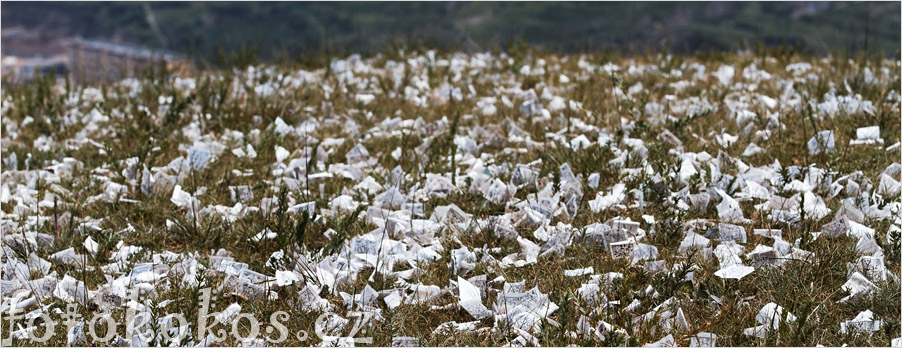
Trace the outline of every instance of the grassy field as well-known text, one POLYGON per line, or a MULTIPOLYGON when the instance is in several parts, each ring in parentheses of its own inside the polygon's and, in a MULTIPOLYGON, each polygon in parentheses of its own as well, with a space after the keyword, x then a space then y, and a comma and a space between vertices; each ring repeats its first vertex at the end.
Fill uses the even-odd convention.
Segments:
MULTIPOLYGON (((195 325, 200 288, 213 287, 213 312, 235 303, 258 320, 285 310, 290 337, 279 345, 330 344, 314 334, 320 309, 310 310, 302 292, 312 290, 330 304, 329 310, 351 320, 328 334, 373 338, 372 345, 390 346, 394 337, 414 337, 423 346, 516 345, 642 346, 671 335, 675 345, 687 346, 702 333, 714 333, 720 346, 886 346, 901 334, 899 189, 881 175, 898 181, 900 126, 900 62, 859 57, 806 57, 780 51, 689 56, 551 55, 522 49, 506 55, 405 52, 335 59, 328 66, 257 66, 179 76, 165 72, 108 84, 82 86, 45 79, 22 85, 2 85, 3 339, 10 337, 9 315, 19 299, 36 298, 23 312, 65 310, 71 301, 84 318, 105 310, 115 318, 126 316, 127 300, 103 303, 124 278, 127 290, 147 285, 137 305, 157 319, 179 312, 195 325), (537 287, 558 309, 522 328, 492 306, 512 283, 524 281, 523 291, 537 287), (590 228, 619 216, 639 223, 624 258, 593 238, 590 228), (886 272, 866 273, 874 289, 840 304, 850 291, 843 289, 861 255, 882 259, 886 272), (248 274, 223 271, 220 257, 227 255, 263 276, 261 294, 236 296, 227 278, 246 281, 248 274), (481 302, 495 314, 478 320, 460 305, 460 278, 481 288, 481 302), (763 324, 755 316, 770 302, 796 316, 750 337, 743 330, 763 324), (724 265, 721 245, 737 247, 736 259, 755 270, 739 280, 715 276, 724 265), (28 279, 59 279, 70 276, 88 290, 67 300, 62 280, 47 293, 32 289, 28 279), (841 216, 874 230, 869 237, 831 236, 826 226, 841 216), (734 245, 694 222, 732 222, 744 229, 744 241, 734 245), (883 323, 876 331, 840 330, 841 325, 867 309, 883 323), (835 150, 812 154, 807 144, 819 131, 833 131, 835 150), (879 144, 850 145, 859 127, 879 126, 879 144), (167 265, 159 277, 137 281, 134 266, 145 262, 167 265), (571 233, 556 253, 536 255, 550 235, 571 233), (710 244, 681 251, 690 231, 709 236, 710 244), (632 258, 640 244, 656 247, 657 255, 646 261, 632 258), (764 258, 747 255, 760 245, 787 250, 764 258), (357 331, 353 311, 380 313, 357 331), (551 199, 549 214, 532 219, 539 198, 551 199), (273 280, 279 270, 300 278, 292 284, 278 286, 273 280), (719 211, 735 201, 744 219, 734 219, 719 211), (595 283, 597 301, 586 301, 581 286, 595 283), (375 252, 358 253, 355 244, 374 239, 375 252), (425 301, 410 300, 432 284, 438 290, 425 301), (52 237, 50 242, 24 243, 34 231, 52 237), (780 240, 753 233, 755 229, 779 229, 780 240), (441 323, 472 323, 460 330, 437 330, 441 323), (370 294, 377 291, 378 299, 346 300, 344 295, 370 294), (197 260, 197 272, 180 271, 186 260, 197 260), (387 298, 394 292, 405 301, 392 309, 387 298), (566 276, 565 271, 588 267, 588 275, 566 276), (790 201, 797 208, 782 210, 770 206, 790 201), (301 329, 310 333, 306 341, 293 334, 301 329), (707 195, 711 203, 698 204, 694 199, 707 195), (394 186, 399 195, 380 195, 394 186), (620 184, 624 194, 608 194, 620 184), (73 247, 74 257, 59 253, 73 247)), ((67 345, 67 329, 58 325, 48 345, 67 345)), ((204 338, 194 326, 179 345, 195 344, 204 338)), ((26 339, 12 339, 12 345, 37 345, 26 339)), ((97 345, 73 336, 75 345, 97 345)), ((221 345, 243 343, 230 336, 221 345)))

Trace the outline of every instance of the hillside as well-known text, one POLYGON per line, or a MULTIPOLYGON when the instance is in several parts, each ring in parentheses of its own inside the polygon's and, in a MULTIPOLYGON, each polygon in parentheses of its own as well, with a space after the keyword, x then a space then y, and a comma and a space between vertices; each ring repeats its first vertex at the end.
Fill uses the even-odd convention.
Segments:
POLYGON ((201 61, 214 62, 219 51, 232 52, 255 49, 260 58, 267 60, 280 57, 310 56, 326 52, 339 53, 383 51, 394 43, 420 42, 435 47, 481 51, 506 48, 509 42, 518 40, 553 51, 576 52, 615 48, 626 51, 659 50, 663 48, 682 53, 692 53, 701 50, 732 51, 761 44, 774 47, 785 43, 807 53, 854 52, 864 49, 866 33, 868 50, 884 56, 898 56, 900 41, 900 3, 756 3, 653 3, 573 3, 553 2, 511 3, 474 2, 434 3, 321 3, 315 2, 293 3, 276 2, 262 3, 173 2, 159 3, 53 3, 3 2, 2 21, 4 27, 20 25, 40 29, 49 35, 99 37, 132 42, 153 47, 166 47, 193 55, 201 61))

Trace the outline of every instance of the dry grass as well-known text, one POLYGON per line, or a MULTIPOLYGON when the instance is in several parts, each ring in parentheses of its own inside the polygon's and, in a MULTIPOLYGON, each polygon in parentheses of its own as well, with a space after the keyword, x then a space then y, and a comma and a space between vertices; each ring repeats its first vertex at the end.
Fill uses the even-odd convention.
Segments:
MULTIPOLYGON (((229 225, 213 220, 190 221, 170 200, 171 191, 146 196, 133 187, 128 196, 140 202, 85 203, 87 198, 103 192, 103 185, 89 176, 92 168, 107 168, 120 184, 125 159, 135 157, 147 167, 162 166, 182 154, 177 145, 190 142, 182 129, 195 121, 203 134, 259 130, 261 136, 251 140, 259 155, 256 159, 238 158, 226 152, 203 171, 195 171, 180 184, 190 193, 205 185, 204 204, 231 204, 229 186, 250 185, 257 200, 281 194, 270 188, 274 145, 302 151, 300 139, 278 137, 264 128, 279 116, 292 126, 316 119, 315 139, 345 138, 322 162, 324 166, 344 162, 344 154, 357 143, 363 144, 381 166, 370 174, 383 183, 396 165, 408 173, 408 187, 428 174, 454 171, 452 134, 468 135, 478 127, 505 140, 512 121, 543 145, 522 154, 501 153, 506 145, 484 142, 483 153, 493 154, 495 163, 526 163, 542 159, 540 183, 554 182, 560 164, 569 163, 575 174, 602 173, 598 190, 583 186, 584 196, 578 216, 565 222, 580 227, 621 215, 640 222, 642 214, 654 215, 661 224, 650 239, 669 266, 684 263, 698 265, 693 281, 685 281, 676 273, 650 274, 624 260, 612 260, 604 248, 577 241, 562 257, 519 268, 498 269, 480 262, 470 276, 486 273, 489 280, 501 276, 510 281, 526 280, 526 289, 536 286, 561 308, 537 337, 543 345, 640 345, 658 340, 666 333, 657 328, 633 325, 633 315, 642 314, 671 297, 680 301, 692 330, 674 332, 678 345, 689 345, 689 336, 702 331, 716 333, 719 346, 775 345, 884 346, 900 334, 900 282, 886 281, 870 299, 850 305, 836 303, 844 295, 839 287, 847 280, 846 263, 856 261, 855 240, 821 238, 805 247, 818 256, 810 262, 792 261, 779 268, 761 268, 739 281, 715 277, 716 261, 685 257, 676 251, 688 220, 698 218, 717 219, 716 209, 677 214, 665 198, 656 196, 649 177, 627 180, 627 188, 645 190, 648 207, 592 213, 586 202, 627 176, 607 163, 614 155, 604 148, 575 151, 541 138, 564 127, 561 118, 535 124, 523 119, 516 108, 497 103, 497 114, 485 117, 475 110, 476 98, 421 108, 400 98, 379 98, 369 106, 355 102, 355 95, 362 90, 402 94, 412 77, 404 74, 398 89, 390 76, 371 75, 363 86, 348 84, 327 95, 318 83, 278 88, 285 93, 268 98, 255 95, 252 85, 237 99, 233 90, 243 88, 246 74, 233 71, 196 73, 197 90, 184 96, 173 84, 174 76, 150 76, 139 81, 143 91, 131 98, 121 85, 98 85, 105 101, 70 104, 68 95, 78 95, 83 88, 44 80, 17 86, 3 84, 3 124, 20 124, 29 115, 35 122, 19 128, 15 139, 4 126, 3 157, 16 153, 20 169, 30 153, 30 168, 42 168, 69 156, 84 162, 84 169, 57 183, 71 194, 61 194, 59 211, 40 210, 42 216, 103 218, 101 232, 83 232, 76 220, 59 219, 39 226, 37 231, 59 236, 52 250, 34 251, 42 258, 70 246, 84 254, 82 243, 88 235, 100 243, 98 255, 88 260, 95 272, 54 263, 52 270, 84 281, 91 290, 106 282, 101 271, 118 241, 143 247, 147 254, 156 251, 209 254, 212 249, 224 248, 258 272, 274 274, 265 264, 273 252, 294 247, 305 250, 337 250, 341 242, 374 229, 363 220, 330 218, 307 223, 297 235, 298 216, 254 213, 229 225), (605 292, 609 300, 625 305, 638 298, 642 304, 631 312, 616 307, 596 317, 626 330, 629 336, 609 335, 605 341, 570 336, 580 315, 589 315, 594 308, 584 308, 575 292, 586 277, 564 277, 563 270, 592 266, 597 274, 620 271, 625 276, 605 292), (66 117, 76 110, 86 113, 95 108, 112 118, 94 138, 106 151, 103 155, 96 146, 36 148, 33 142, 43 135, 58 141, 74 138, 81 127, 66 125, 66 117), (756 325, 754 315, 767 302, 778 303, 801 319, 760 340, 749 339, 741 330, 756 325), (885 321, 883 330, 870 334, 839 334, 839 323, 868 308, 885 321), (367 130, 392 117, 422 119, 424 127, 382 137, 367 135, 367 130), (248 239, 267 227, 279 234, 277 239, 255 243, 248 239), (661 294, 656 299, 640 294, 650 284, 661 294), (232 169, 251 169, 251 177, 234 176, 232 169), (322 237, 329 228, 338 232, 338 242, 322 237), (358 133, 347 130, 345 119, 359 124, 358 133), (398 161, 388 154, 399 146, 404 153, 398 161), (159 95, 173 96, 171 105, 159 104, 159 95), (168 230, 165 220, 180 221, 180 227, 168 230), (424 151, 418 147, 427 141, 433 144, 424 151)), ((741 136, 735 145, 723 149, 712 140, 715 133, 743 134, 723 105, 727 95, 712 77, 679 92, 669 85, 692 74, 684 65, 694 61, 713 71, 723 64, 735 65, 737 73, 752 63, 774 75, 774 80, 790 76, 784 67, 790 62, 811 61, 818 81, 799 79, 793 89, 816 100, 833 86, 840 91, 849 88, 875 104, 875 113, 811 119, 807 108, 779 110, 785 129, 776 131, 765 145, 767 154, 742 159, 749 165, 813 165, 845 174, 859 170, 874 185, 885 167, 899 160, 900 150, 887 151, 880 147, 849 147, 858 127, 878 125, 888 145, 900 141, 900 105, 885 98, 901 84, 899 62, 835 59, 829 60, 772 54, 768 57, 730 54, 714 57, 630 56, 633 63, 655 65, 659 72, 637 75, 579 73, 578 56, 543 56, 527 52, 494 62, 498 65, 464 77, 480 96, 496 95, 497 78, 544 57, 549 72, 520 80, 521 87, 557 86, 562 96, 580 102, 591 115, 566 109, 561 113, 622 136, 621 117, 638 122, 629 136, 646 140, 648 163, 660 174, 680 170, 669 150, 674 147, 656 139, 666 129, 682 139, 685 151, 723 153, 739 159, 752 136, 741 136), (719 108, 701 116, 660 123, 643 113, 645 101, 662 101, 665 95, 705 98, 719 108), (818 156, 809 156, 805 144, 815 131, 834 130, 838 151, 818 156), (629 87, 641 82, 644 87, 633 102, 619 101, 610 94, 615 86, 629 87), (863 83, 862 68, 888 69, 890 77, 875 84, 863 83), (567 73, 573 82, 565 87, 558 82, 559 73, 567 73), (684 77, 662 75, 672 69, 684 70, 684 77)), ((374 345, 390 345, 393 336, 415 336, 428 346, 504 345, 517 336, 508 330, 432 335, 441 322, 473 320, 463 309, 430 310, 428 305, 406 305, 394 310, 383 309, 384 320, 357 335, 374 337, 374 345)), ((319 343, 313 332, 315 315, 302 312, 297 301, 297 288, 279 289, 279 300, 222 299, 214 304, 219 311, 235 300, 260 319, 280 309, 290 313, 289 331, 308 330, 313 341, 287 340, 284 345, 307 345, 319 343)), ((750 233, 753 228, 780 228, 788 242, 803 237, 831 219, 802 221, 799 225, 776 226, 754 210, 752 201, 742 203, 745 216, 750 218, 748 247, 769 242, 750 233)), ((478 219, 511 211, 512 207, 489 203, 479 194, 464 192, 425 202, 428 217, 436 206, 454 203, 478 219)), ((328 201, 356 182, 338 177, 321 181, 307 192, 290 192, 301 201, 315 201, 318 208, 330 206, 328 201)), ((520 250, 516 242, 496 236, 491 230, 473 229, 461 232, 458 239, 470 247, 501 247, 498 257, 520 250)), ((424 272, 409 281, 445 287, 455 275, 447 263, 451 254, 446 250, 441 261, 421 266, 424 272)), ((174 286, 151 301, 174 300, 168 311, 197 307, 197 289, 174 286)), ((393 288, 393 279, 379 275, 376 282, 367 282, 371 269, 341 289, 352 294, 369 284, 377 290, 393 288)), ((900 274, 899 241, 885 247, 887 267, 897 278, 900 274)), ((454 75, 448 68, 428 69, 428 82, 434 89, 454 75)), ((759 84, 754 92, 779 97, 780 86, 772 81, 759 84)), ((327 85, 336 86, 338 77, 326 68, 315 70, 327 85)), ((891 222, 875 221, 868 223, 883 239, 891 222)), ((49 183, 36 182, 39 200, 54 189, 49 183)), ((261 80, 294 72, 287 67, 276 67, 261 80)), ((458 301, 450 292, 430 304, 440 306, 458 301)), ((58 332, 49 345, 66 345, 65 332, 58 332)), ((518 190, 518 200, 536 193, 536 187, 518 190)), ((582 59, 597 64, 607 63, 605 56, 587 56, 582 59)), ((383 55, 372 60, 373 67, 383 67, 388 59, 383 55)), ((834 213, 841 203, 835 198, 826 202, 834 213)), ((668 191, 679 186, 662 174, 668 191)), ((532 238, 531 229, 517 230, 522 237, 532 238)), ((15 204, 4 204, 2 211, 10 215, 15 204)), ((6 172, 2 180, 12 183, 14 173, 6 172)), ((630 66, 625 57, 613 63, 630 66)), ((492 327, 490 318, 478 325, 492 327)), ((326 298, 339 305, 341 297, 326 298)), ((706 187, 698 182, 690 191, 706 187)), ((86 315, 97 308, 81 308, 86 315)), ((214 287, 221 277, 209 279, 214 287)), ((58 309, 66 305, 55 299, 58 309)))

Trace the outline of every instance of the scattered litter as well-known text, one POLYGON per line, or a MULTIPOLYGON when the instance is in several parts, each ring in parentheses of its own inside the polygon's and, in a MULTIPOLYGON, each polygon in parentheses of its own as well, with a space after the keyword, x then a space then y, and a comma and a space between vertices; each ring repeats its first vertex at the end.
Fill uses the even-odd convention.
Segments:
MULTIPOLYGON (((851 81, 892 82, 899 65, 891 60, 848 73, 829 67, 830 59, 781 65, 774 59, 721 64, 691 58, 600 62, 589 56, 510 57, 507 53, 442 54, 401 51, 388 56, 335 58, 327 69, 293 70, 257 65, 199 79, 180 76, 138 93, 143 80, 122 80, 112 89, 53 85, 59 120, 48 129, 40 115, 28 116, 17 98, 4 98, 0 227, 5 231, 0 249, 1 312, 33 318, 63 311, 55 303, 78 304, 79 310, 116 311, 132 309, 159 319, 111 342, 121 346, 164 345, 148 331, 158 326, 175 334, 171 315, 184 300, 172 296, 212 287, 219 322, 243 324, 258 303, 285 304, 307 314, 334 313, 306 330, 323 331, 322 345, 352 345, 353 313, 373 316, 362 333, 386 333, 379 326, 415 307, 421 315, 471 320, 435 323, 424 333, 401 327, 389 339, 394 348, 441 343, 436 337, 505 336, 509 346, 547 346, 549 337, 565 337, 578 344, 644 344, 649 347, 711 347, 735 340, 736 332, 706 321, 719 315, 752 312, 771 297, 733 297, 729 292, 749 285, 770 286, 782 279, 762 281, 762 277, 796 274, 788 270, 821 265, 825 252, 849 251, 841 260, 834 306, 847 312, 833 321, 842 334, 875 334, 899 321, 865 309, 886 282, 898 284, 897 244, 902 225, 902 165, 892 159, 899 147, 897 129, 872 123, 879 111, 898 120, 899 93, 891 90, 883 100, 866 100, 873 90, 851 81), (202 88, 208 83, 225 93, 215 98, 228 112, 206 114, 202 88), (167 124, 166 140, 132 132, 134 119, 155 127, 167 124), (857 155, 879 166, 858 170, 844 164, 857 155), (604 80, 594 90, 583 84, 604 80)), ((804 321, 772 301, 762 306, 744 335, 779 345, 787 323, 804 321)), ((69 345, 91 345, 84 321, 65 330, 69 345)), ((213 337, 189 337, 172 345, 215 345, 213 337)), ((13 325, 9 336, 22 340, 38 328, 13 325)), ((248 339, 233 344, 258 347, 268 341, 248 339)))

